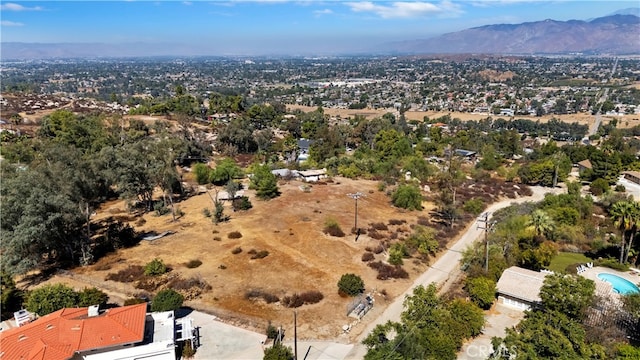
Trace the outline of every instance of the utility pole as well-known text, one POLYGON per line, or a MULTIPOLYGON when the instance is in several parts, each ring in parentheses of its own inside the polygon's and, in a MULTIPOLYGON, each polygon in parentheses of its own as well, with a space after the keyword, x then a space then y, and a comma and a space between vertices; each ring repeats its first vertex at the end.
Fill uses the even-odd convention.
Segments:
POLYGON ((355 200, 355 223, 354 228, 356 232, 357 235, 359 235, 359 231, 357 223, 358 217, 358 199, 362 198, 364 196, 361 192, 357 192, 355 193, 346 194, 355 200))
POLYGON ((294 310, 294 360, 298 360, 297 341, 297 311, 294 310))
POLYGON ((478 229, 484 230, 485 253, 485 263, 484 267, 485 269, 485 273, 488 273, 489 254, 488 239, 488 232, 493 229, 494 222, 489 222, 489 217, 491 214, 491 212, 485 212, 478 217, 478 222, 483 224, 483 226, 478 225, 478 229))

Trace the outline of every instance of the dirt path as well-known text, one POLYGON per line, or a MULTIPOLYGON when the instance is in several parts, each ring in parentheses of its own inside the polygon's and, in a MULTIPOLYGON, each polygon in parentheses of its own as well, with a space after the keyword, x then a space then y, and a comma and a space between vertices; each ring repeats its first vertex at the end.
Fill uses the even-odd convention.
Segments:
MULTIPOLYGON (((454 245, 449 248, 439 259, 414 281, 414 283, 402 294, 395 299, 385 310, 382 314, 368 324, 358 338, 353 350, 348 355, 345 359, 362 359, 367 351, 365 346, 360 344, 377 325, 386 323, 388 321, 398 321, 403 310, 403 303, 406 296, 412 294, 415 287, 432 283, 436 283, 441 289, 446 283, 455 281, 456 277, 460 275, 459 268, 459 264, 463 251, 476 240, 482 236, 482 230, 475 226, 470 226, 467 230, 454 245)), ((531 187, 533 194, 532 196, 523 197, 515 200, 509 199, 495 203, 488 207, 487 211, 492 212, 507 207, 513 203, 521 203, 531 201, 535 202, 543 199, 546 193, 563 193, 564 189, 555 189, 536 187, 531 187)))

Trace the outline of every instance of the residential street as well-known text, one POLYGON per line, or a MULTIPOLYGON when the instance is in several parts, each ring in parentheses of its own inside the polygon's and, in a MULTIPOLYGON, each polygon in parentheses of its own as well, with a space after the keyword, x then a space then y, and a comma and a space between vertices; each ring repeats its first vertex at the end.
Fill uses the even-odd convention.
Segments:
MULTIPOLYGON (((427 285, 434 282, 441 286, 453 276, 458 273, 460 259, 464 250, 472 243, 483 235, 483 231, 476 226, 471 226, 450 249, 449 249, 426 271, 414 281, 413 285, 401 296, 388 306, 386 310, 376 319, 370 322, 359 338, 353 349, 345 359, 362 359, 366 353, 366 347, 360 343, 377 325, 386 323, 388 321, 399 321, 401 313, 403 309, 403 303, 405 296, 411 294, 414 288, 420 285, 427 285)), ((545 193, 563 193, 565 190, 561 188, 554 189, 541 187, 531 187, 533 196, 523 197, 515 200, 509 199, 495 203, 488 207, 487 211, 492 212, 507 207, 513 203, 520 203, 530 201, 536 202, 544 198, 545 193)))

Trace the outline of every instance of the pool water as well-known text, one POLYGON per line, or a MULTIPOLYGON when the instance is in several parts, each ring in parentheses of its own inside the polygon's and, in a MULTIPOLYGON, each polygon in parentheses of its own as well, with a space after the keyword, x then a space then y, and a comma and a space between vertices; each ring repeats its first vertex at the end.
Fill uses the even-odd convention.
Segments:
POLYGON ((615 275, 607 273, 601 273, 597 275, 598 278, 611 284, 615 292, 620 294, 625 295, 633 293, 640 293, 640 289, 635 285, 631 282, 625 279, 615 275))

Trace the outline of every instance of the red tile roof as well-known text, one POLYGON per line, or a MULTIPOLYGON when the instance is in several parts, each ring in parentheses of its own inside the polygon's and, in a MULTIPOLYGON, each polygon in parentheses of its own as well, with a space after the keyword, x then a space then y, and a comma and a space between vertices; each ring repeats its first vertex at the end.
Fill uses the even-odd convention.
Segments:
POLYGON ((0 333, 0 360, 61 360, 70 359, 77 352, 135 343, 143 341, 147 305, 144 303, 135 305, 109 309, 102 314, 92 317, 88 317, 88 308, 66 308, 44 316, 33 322, 0 333))

